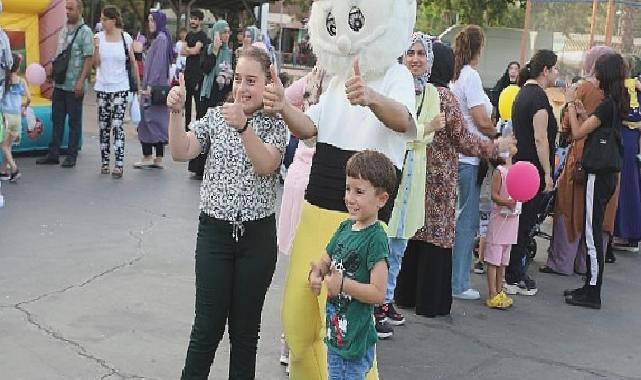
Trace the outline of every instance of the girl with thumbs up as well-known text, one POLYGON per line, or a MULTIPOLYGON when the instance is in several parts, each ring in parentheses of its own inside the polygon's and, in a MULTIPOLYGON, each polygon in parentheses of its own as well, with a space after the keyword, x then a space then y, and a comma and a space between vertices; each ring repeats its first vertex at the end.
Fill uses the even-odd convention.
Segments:
POLYGON ((263 303, 275 269, 277 254, 275 212, 278 177, 277 173, 286 144, 286 127, 281 118, 266 114, 263 108, 263 94, 270 77, 270 57, 262 50, 254 47, 242 52, 237 64, 232 91, 234 102, 210 109, 203 118, 191 123, 189 132, 185 132, 183 119, 185 94, 184 77, 180 75, 180 85, 169 92, 167 103, 170 110, 169 148, 175 161, 189 161, 205 150, 209 153, 201 186, 200 217, 196 247, 196 301, 195 316, 182 379, 206 379, 228 319, 232 353, 230 361, 229 378, 247 379, 254 378, 257 346, 263 303))

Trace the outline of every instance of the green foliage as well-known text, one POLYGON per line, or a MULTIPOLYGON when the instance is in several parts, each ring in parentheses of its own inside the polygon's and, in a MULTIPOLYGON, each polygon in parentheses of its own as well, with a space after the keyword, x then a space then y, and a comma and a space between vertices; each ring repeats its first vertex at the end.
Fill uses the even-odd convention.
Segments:
POLYGON ((524 10, 525 2, 517 0, 418 0, 417 23, 416 28, 436 36, 450 26, 457 23, 464 24, 476 24, 482 26, 491 26, 522 27, 524 16, 524 10))

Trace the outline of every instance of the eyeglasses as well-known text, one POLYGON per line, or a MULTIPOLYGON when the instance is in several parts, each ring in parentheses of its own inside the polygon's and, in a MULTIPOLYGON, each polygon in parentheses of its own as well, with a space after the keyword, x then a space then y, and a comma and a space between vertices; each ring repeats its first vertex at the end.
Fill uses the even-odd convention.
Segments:
POLYGON ((426 51, 424 50, 417 50, 419 51, 412 50, 408 50, 405 54, 409 57, 419 56, 420 57, 426 57, 426 51))

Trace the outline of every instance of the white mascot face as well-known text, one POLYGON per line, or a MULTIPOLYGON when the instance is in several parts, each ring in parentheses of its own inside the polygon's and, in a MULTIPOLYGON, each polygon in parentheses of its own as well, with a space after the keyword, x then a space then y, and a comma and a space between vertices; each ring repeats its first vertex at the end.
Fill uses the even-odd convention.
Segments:
POLYGON ((353 58, 359 55, 361 72, 367 80, 381 75, 404 53, 410 40, 416 19, 416 0, 315 0, 312 6, 309 25, 310 41, 318 60, 318 65, 329 73, 343 79, 351 74, 353 58))

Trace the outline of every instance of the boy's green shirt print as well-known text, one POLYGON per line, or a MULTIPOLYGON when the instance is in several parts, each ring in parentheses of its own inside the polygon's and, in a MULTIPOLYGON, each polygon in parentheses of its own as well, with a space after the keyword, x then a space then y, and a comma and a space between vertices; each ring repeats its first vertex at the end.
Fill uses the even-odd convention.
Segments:
MULTIPOLYGON (((347 278, 366 284, 370 283, 370 273, 375 264, 381 261, 386 261, 389 253, 388 237, 381 223, 377 222, 362 230, 354 231, 353 226, 354 222, 346 219, 339 227, 327 246, 326 250, 334 265, 347 278)), ((373 320, 373 305, 363 303, 344 294, 332 297, 328 297, 326 308, 326 325, 327 333, 325 339, 328 348, 348 360, 354 360, 363 357, 367 349, 378 341, 373 320)))

